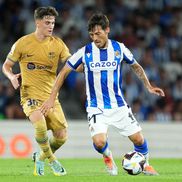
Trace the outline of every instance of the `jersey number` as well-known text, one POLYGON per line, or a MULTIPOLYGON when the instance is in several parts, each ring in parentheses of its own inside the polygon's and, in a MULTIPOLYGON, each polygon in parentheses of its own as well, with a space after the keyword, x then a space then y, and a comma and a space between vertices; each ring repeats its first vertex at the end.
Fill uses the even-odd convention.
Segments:
POLYGON ((27 106, 31 106, 35 105, 38 106, 38 102, 36 100, 32 99, 28 99, 27 106))
POLYGON ((128 115, 129 118, 131 118, 131 120, 135 120, 133 114, 129 112, 128 115))

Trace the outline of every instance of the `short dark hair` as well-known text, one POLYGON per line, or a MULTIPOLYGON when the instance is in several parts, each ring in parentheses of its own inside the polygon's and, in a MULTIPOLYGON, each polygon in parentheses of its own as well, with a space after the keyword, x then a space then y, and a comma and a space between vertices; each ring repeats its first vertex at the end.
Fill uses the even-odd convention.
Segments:
POLYGON ((93 14, 90 18, 88 22, 88 31, 92 31, 93 29, 96 25, 100 25, 104 31, 108 26, 109 28, 109 21, 106 15, 105 15, 101 13, 95 13, 97 14, 93 14))
POLYGON ((49 6, 47 7, 37 7, 39 8, 35 9, 34 14, 34 19, 43 19, 45 15, 46 16, 55 16, 55 17, 59 15, 57 11, 54 7, 49 6))

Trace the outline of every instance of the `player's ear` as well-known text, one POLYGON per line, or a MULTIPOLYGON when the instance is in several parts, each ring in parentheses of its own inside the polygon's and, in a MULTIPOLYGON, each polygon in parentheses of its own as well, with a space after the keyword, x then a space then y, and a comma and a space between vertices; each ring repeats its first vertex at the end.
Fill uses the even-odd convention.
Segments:
POLYGON ((110 27, 107 27, 105 30, 106 33, 110 33, 110 27))
POLYGON ((40 20, 38 19, 36 19, 35 22, 36 27, 39 27, 40 23, 40 20))

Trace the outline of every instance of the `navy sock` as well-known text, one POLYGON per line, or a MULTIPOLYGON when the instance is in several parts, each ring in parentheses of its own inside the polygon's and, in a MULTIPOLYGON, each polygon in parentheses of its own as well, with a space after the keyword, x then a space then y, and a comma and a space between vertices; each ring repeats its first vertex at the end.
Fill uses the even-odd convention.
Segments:
POLYGON ((144 142, 142 145, 135 145, 134 143, 134 150, 137 152, 139 152, 145 156, 148 154, 148 147, 147 142, 145 139, 144 142))

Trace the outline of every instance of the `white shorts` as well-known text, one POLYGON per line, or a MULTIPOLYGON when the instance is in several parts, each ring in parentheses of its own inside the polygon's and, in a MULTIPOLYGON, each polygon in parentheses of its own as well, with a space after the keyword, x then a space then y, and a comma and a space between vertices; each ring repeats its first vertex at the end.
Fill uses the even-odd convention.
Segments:
POLYGON ((108 134, 107 133, 107 131, 109 126, 113 126, 121 135, 125 136, 129 136, 134 134, 141 130, 141 128, 138 122, 135 118, 131 110, 132 109, 127 106, 122 106, 122 107, 111 109, 90 108, 87 108, 87 113, 89 128, 91 136, 92 137, 97 134, 104 133, 108 134))

